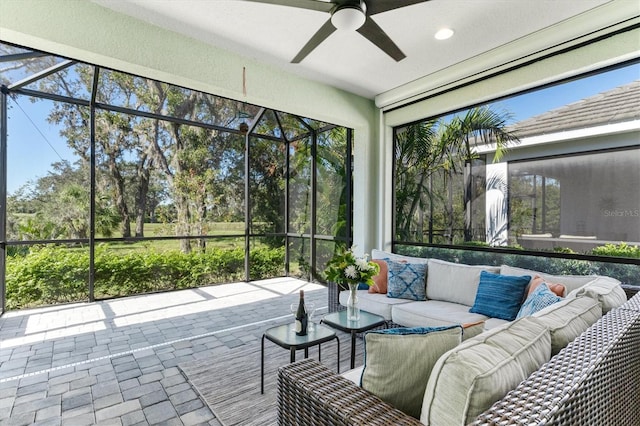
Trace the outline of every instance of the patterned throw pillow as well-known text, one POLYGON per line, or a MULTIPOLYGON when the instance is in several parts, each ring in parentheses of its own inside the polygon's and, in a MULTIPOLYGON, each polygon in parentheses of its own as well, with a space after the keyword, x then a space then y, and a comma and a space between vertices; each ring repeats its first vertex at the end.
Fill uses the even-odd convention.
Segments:
POLYGON ((401 328, 367 332, 364 337, 365 347, 365 360, 361 380, 361 386, 378 397, 409 415, 416 417, 420 416, 424 394, 431 371, 439 358, 446 352, 454 348, 461 342, 462 328, 459 326, 416 328, 401 328))
POLYGON ((480 280, 474 304, 469 312, 482 314, 493 318, 497 318, 512 321, 516 318, 522 303, 526 289, 531 279, 531 276, 512 276, 490 273, 483 270, 480 275, 480 280))
POLYGON ((425 279, 427 268, 427 264, 414 264, 387 260, 388 271, 387 296, 391 298, 399 298, 420 301, 426 300, 426 288, 425 279))
POLYGON ((518 313, 516 319, 525 316, 529 316, 539 311, 544 308, 564 299, 558 296, 548 288, 547 283, 542 283, 536 287, 532 293, 528 296, 518 313))

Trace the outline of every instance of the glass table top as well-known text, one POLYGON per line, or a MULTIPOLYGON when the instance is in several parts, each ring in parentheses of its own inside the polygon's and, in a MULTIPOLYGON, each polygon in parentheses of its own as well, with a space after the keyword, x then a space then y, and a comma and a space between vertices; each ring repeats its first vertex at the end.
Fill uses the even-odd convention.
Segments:
POLYGON ((305 336, 298 336, 295 332, 295 324, 293 323, 292 323, 270 328, 265 331, 265 335, 272 341, 277 341, 283 344, 291 346, 297 346, 321 340, 325 340, 333 338, 335 336, 335 332, 329 328, 318 324, 313 324, 313 325, 305 336))
POLYGON ((325 315, 322 320, 322 322, 339 329, 348 331, 349 330, 354 330, 358 331, 362 330, 366 330, 377 327, 385 323, 385 320, 382 316, 360 310, 360 319, 356 321, 351 321, 347 319, 347 311, 343 310, 325 315))

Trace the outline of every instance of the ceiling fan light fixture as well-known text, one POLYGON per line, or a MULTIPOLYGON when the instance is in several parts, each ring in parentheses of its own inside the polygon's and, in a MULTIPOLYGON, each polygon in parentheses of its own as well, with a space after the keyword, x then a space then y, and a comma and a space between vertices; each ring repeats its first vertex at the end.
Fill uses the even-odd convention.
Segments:
POLYGON ((337 8, 331 15, 331 22, 334 27, 339 30, 350 31, 354 31, 360 28, 366 22, 366 15, 361 5, 353 5, 344 5, 337 8))

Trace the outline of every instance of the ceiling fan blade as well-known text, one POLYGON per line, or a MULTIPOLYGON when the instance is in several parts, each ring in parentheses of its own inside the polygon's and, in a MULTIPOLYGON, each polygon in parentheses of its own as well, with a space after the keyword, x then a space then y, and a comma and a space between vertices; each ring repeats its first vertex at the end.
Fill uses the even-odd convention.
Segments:
POLYGON ((306 0, 241 0, 251 2, 271 4, 298 8, 318 11, 323 12, 331 12, 335 5, 334 1, 306 0))
POLYGON ((365 2, 367 6, 367 15, 371 16, 380 13, 416 4, 421 3, 428 1, 429 0, 369 0, 365 2))
POLYGON ((389 37, 368 15, 363 26, 358 29, 357 31, 371 42, 390 56, 397 62, 405 58, 406 56, 394 42, 389 37))
POLYGON ((291 62, 294 63, 299 63, 312 51, 325 40, 328 36, 332 34, 336 29, 332 24, 330 18, 313 36, 305 45, 293 59, 291 62))

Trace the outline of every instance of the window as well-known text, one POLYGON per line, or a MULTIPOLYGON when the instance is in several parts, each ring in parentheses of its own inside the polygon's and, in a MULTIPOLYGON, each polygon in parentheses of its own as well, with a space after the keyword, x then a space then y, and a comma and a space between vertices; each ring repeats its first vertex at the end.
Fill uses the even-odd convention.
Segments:
POLYGON ((290 275, 321 280, 317 265, 323 265, 335 244, 351 244, 351 131, 338 126, 157 81, 0 43, 0 52, 7 71, 1 73, 3 117, 7 117, 7 127, 2 129, 0 152, 6 153, 6 193, 0 193, 1 213, 7 224, 0 239, 8 242, 0 266, 0 311, 53 303, 96 299, 228 282, 290 275))
POLYGON ((401 253, 460 259, 464 256, 469 263, 496 263, 504 260, 497 247, 517 255, 526 263, 537 256, 563 260, 573 259, 581 269, 577 273, 596 273, 604 267, 624 282, 639 283, 632 272, 640 257, 640 129, 637 118, 640 114, 640 65, 637 61, 442 116, 430 118, 394 129, 394 164, 393 171, 394 203, 394 249, 401 253), (461 250, 470 252, 461 256, 461 250))

